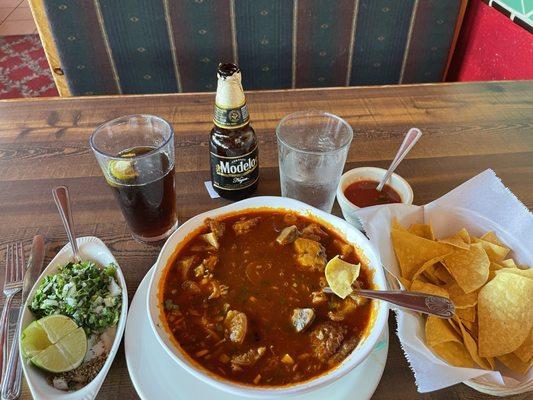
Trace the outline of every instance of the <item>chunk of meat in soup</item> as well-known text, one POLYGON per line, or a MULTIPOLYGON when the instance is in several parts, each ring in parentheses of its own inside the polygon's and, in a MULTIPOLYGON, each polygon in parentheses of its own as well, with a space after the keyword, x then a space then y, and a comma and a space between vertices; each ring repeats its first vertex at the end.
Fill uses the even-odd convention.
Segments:
POLYGON ((298 229, 295 225, 291 225, 291 226, 284 228, 281 232, 276 239, 276 242, 281 245, 284 245, 289 244, 295 241, 300 235, 298 229))
POLYGON ((294 241, 294 247, 297 253, 296 260, 301 266, 310 270, 323 272, 325 268, 327 260, 326 257, 325 249, 319 242, 309 239, 299 238, 294 241))
POLYGON ((329 236, 318 224, 314 223, 311 223, 305 227, 302 231, 301 236, 304 238, 312 240, 319 242, 324 238, 326 238, 329 236))
POLYGON ((243 342, 247 332, 247 327, 248 323, 246 315, 242 312, 232 310, 228 311, 228 312, 224 321, 224 324, 226 336, 231 342, 239 344, 243 342))
POLYGON ((357 302, 350 297, 345 298, 344 300, 334 299, 332 302, 335 310, 331 310, 327 313, 329 318, 334 321, 341 321, 345 319, 349 314, 355 311, 357 307, 357 302))
POLYGON ((205 221, 211 231, 217 239, 220 239, 223 235, 225 231, 225 223, 215 220, 216 219, 207 218, 205 221))
POLYGON ((326 321, 320 324, 310 332, 310 340, 313 351, 316 357, 320 360, 325 360, 332 356, 340 347, 344 339, 347 329, 345 325, 335 322, 326 321))
POLYGON ((326 303, 328 299, 327 296, 327 294, 321 291, 315 291, 311 293, 311 300, 313 305, 318 305, 326 303))
POLYGON ((235 365, 244 366, 250 366, 256 363, 262 356, 266 352, 266 347, 260 347, 256 349, 251 349, 244 353, 232 356, 231 359, 231 363, 235 365))
POLYGON ((335 239, 333 240, 333 245, 339 250, 339 254, 342 259, 346 259, 348 257, 352 254, 353 249, 351 245, 345 242, 335 239))
POLYGON ((359 341, 358 337, 353 337, 343 342, 338 351, 334 354, 328 359, 328 364, 335 365, 343 361, 351 352, 357 345, 359 341))
POLYGON ((214 248, 218 250, 220 248, 220 244, 216 235, 212 232, 209 233, 200 235, 200 239, 201 238, 210 245, 214 247, 214 248))
POLYGON ((233 228, 235 232, 238 236, 246 234, 250 232, 253 228, 257 226, 261 218, 259 217, 253 217, 255 218, 243 219, 237 221, 233 224, 233 228))
POLYGON ((315 317, 315 311, 311 308, 295 308, 292 313, 291 320, 293 326, 298 333, 302 332, 310 326, 313 321, 315 317))
POLYGON ((181 280, 184 281, 186 280, 189 274, 189 272, 194 263, 197 262, 197 257, 193 255, 194 256, 190 256, 186 257, 179 262, 178 266, 181 280))
POLYGON ((198 295, 201 293, 201 289, 199 285, 195 282, 193 281, 187 280, 183 282, 181 286, 183 290, 187 292, 190 295, 198 295))

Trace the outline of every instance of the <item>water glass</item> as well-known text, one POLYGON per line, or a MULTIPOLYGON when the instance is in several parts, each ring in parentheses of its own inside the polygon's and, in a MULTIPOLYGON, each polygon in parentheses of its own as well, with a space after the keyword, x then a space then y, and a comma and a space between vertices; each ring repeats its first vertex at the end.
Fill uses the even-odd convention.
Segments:
POLYGON ((350 125, 339 117, 326 112, 314 111, 302 111, 288 115, 280 121, 276 131, 278 146, 279 165, 282 196, 296 199, 330 213, 335 199, 335 194, 353 136, 353 131, 350 125))

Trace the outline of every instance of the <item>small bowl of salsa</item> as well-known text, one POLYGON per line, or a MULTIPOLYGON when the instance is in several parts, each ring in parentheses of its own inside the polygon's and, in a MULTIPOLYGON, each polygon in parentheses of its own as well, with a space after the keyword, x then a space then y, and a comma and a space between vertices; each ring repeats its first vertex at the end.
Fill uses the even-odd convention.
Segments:
POLYGON ((337 191, 337 199, 340 205, 344 218, 358 229, 362 231, 362 227, 356 214, 360 208, 386 204, 401 203, 411 205, 413 200, 413 192, 411 187, 407 181, 397 174, 393 173, 381 192, 376 189, 381 179, 386 173, 385 169, 374 167, 360 167, 348 171, 342 175, 337 191))

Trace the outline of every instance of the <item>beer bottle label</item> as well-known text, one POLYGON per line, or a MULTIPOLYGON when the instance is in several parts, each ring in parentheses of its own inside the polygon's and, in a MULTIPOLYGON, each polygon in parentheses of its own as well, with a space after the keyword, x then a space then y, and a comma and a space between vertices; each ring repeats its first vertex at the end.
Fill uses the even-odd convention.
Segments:
POLYGON ((211 151, 211 171, 212 183, 214 187, 225 190, 240 190, 252 185, 258 180, 258 149, 257 146, 252 151, 241 156, 233 157, 228 157, 215 154, 211 151))
POLYGON ((241 127, 245 125, 249 122, 249 115, 246 103, 245 103, 238 107, 225 108, 215 104, 214 117, 213 121, 215 125, 222 128, 229 129, 233 129, 241 127))

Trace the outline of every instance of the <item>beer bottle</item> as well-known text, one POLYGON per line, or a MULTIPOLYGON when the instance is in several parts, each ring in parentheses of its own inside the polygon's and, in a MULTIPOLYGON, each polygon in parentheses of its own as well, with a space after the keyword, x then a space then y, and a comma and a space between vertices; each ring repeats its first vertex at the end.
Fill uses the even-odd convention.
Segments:
POLYGON ((241 71, 235 64, 227 63, 221 63, 218 67, 217 74, 218 80, 213 121, 214 126, 210 134, 210 152, 211 178, 214 189, 222 197, 233 200, 241 199, 250 195, 257 188, 259 175, 258 154, 258 144, 256 135, 250 124, 248 111, 245 97, 241 83, 241 71))

